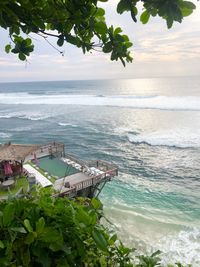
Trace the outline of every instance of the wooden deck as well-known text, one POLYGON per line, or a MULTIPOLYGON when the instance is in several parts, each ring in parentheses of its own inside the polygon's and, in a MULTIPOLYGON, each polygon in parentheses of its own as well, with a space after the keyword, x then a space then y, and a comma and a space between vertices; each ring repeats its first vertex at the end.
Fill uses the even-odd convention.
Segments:
POLYGON ((86 162, 79 159, 71 155, 65 153, 63 144, 53 142, 55 143, 48 144, 41 147, 33 154, 29 155, 25 161, 32 160, 41 158, 41 157, 53 155, 59 158, 67 164, 70 165, 78 170, 78 173, 61 178, 55 181, 53 187, 57 193, 56 192, 56 196, 61 196, 65 195, 72 196, 80 195, 87 189, 94 192, 98 187, 101 183, 104 187, 105 182, 110 181, 112 177, 117 176, 118 174, 118 170, 116 166, 110 163, 101 160, 97 160, 86 162))
MULTIPOLYGON (((18 147, 23 148, 25 154, 16 149, 16 153, 14 161, 18 161, 18 157, 20 157, 20 169, 22 166, 23 161, 24 163, 24 168, 29 176, 34 176, 37 182, 43 187, 52 185, 55 190, 55 196, 61 196, 66 195, 70 197, 78 196, 82 196, 91 197, 95 196, 100 193, 106 182, 111 180, 113 177, 118 175, 118 169, 115 165, 101 160, 85 161, 81 160, 75 156, 65 153, 65 148, 63 143, 56 142, 52 142, 45 145, 13 145, 12 147, 18 147), (56 180, 54 184, 46 177, 27 162, 33 160, 37 165, 37 161, 44 156, 50 156, 55 157, 61 160, 66 163, 66 168, 70 166, 76 169, 77 173, 56 180), (27 152, 27 146, 31 147, 31 150, 27 152)), ((13 160, 13 156, 11 152, 11 159, 9 155, 9 160, 13 160)), ((11 146, 11 144, 7 144, 6 148, 11 146)), ((51 176, 50 172, 48 176, 51 176)), ((7 155, 5 154, 3 158, 7 155)))
POLYGON ((113 169, 105 172, 101 172, 101 174, 92 175, 92 176, 86 173, 80 172, 63 178, 56 180, 53 186, 56 192, 57 190, 57 195, 65 195, 72 196, 77 195, 78 192, 85 189, 94 187, 104 182, 110 181, 112 177, 116 176, 118 171, 117 169, 113 169))
POLYGON ((64 144, 56 142, 54 142, 42 146, 33 153, 28 156, 25 158, 25 162, 29 161, 30 160, 34 160, 35 156, 37 157, 35 158, 39 158, 52 155, 60 157, 64 155, 64 144))

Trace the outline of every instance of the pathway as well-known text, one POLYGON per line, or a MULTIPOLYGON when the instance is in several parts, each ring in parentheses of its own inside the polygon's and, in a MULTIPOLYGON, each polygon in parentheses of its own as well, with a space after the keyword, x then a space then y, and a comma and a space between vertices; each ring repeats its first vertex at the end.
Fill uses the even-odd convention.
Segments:
POLYGON ((51 182, 37 170, 35 168, 28 164, 25 164, 24 166, 23 164, 23 168, 29 173, 34 175, 36 179, 36 182, 40 184, 42 187, 46 187, 52 185, 52 182, 51 182))

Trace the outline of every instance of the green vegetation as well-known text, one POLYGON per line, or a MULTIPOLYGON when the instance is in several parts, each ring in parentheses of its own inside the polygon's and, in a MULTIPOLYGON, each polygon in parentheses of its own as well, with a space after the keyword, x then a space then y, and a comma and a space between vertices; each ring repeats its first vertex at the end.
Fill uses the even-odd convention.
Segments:
POLYGON ((9 190, 2 188, 0 188, 0 197, 6 197, 4 196, 14 195, 22 188, 24 193, 26 193, 28 190, 28 186, 29 184, 26 178, 24 177, 19 177, 21 178, 16 178, 16 181, 14 185, 10 187, 10 189, 9 190))
MULTIPOLYGON (((45 189, 40 191, 39 193, 35 192, 22 198, 11 199, 0 203, 0 266, 19 267, 74 267, 118 267, 148 267, 161 266, 159 256, 159 251, 149 256, 132 256, 134 250, 126 247, 119 241, 116 235, 111 232, 99 223, 102 216, 102 205, 100 201, 96 199, 91 200, 80 198, 75 201, 70 200, 67 198, 53 198, 50 194, 49 190, 45 189)), ((177 267, 184 267, 180 264, 176 264, 177 267)), ((173 265, 168 266, 173 267, 173 265)))
MULTIPOLYGON (((49 36, 56 38, 58 48, 62 47, 64 43, 69 43, 82 49, 83 53, 94 50, 99 50, 110 54, 110 60, 121 60, 124 66, 126 62, 131 62, 132 60, 129 49, 132 45, 128 37, 122 33, 122 29, 118 27, 108 26, 105 20, 105 10, 98 5, 102 2, 106 2, 109 0, 59 0, 55 1, 51 0, 3 0, 0 4, 0 26, 9 32, 11 43, 6 45, 5 50, 7 53, 11 52, 18 55, 20 60, 26 60, 30 53, 34 50, 34 46, 32 42, 33 38, 28 34, 33 33, 41 36, 47 41, 49 36)), ((143 24, 147 23, 150 17, 159 16, 166 20, 168 28, 172 27, 173 21, 182 22, 183 18, 191 14, 196 7, 191 1, 177 0, 124 0, 120 0, 116 7, 118 14, 129 12, 134 22, 136 22, 138 15, 143 24), (139 16, 137 6, 139 2, 143 5, 143 13, 139 16)), ((64 52, 58 51, 62 54, 64 52)))

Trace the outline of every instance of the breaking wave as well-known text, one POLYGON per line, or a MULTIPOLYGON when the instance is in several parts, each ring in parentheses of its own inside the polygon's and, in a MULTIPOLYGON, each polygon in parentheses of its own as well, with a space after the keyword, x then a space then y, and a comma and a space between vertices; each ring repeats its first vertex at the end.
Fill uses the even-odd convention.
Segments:
POLYGON ((74 127, 78 127, 78 125, 68 123, 60 122, 57 124, 60 126, 65 126, 74 127))
POLYGON ((180 231, 177 235, 169 235, 165 237, 164 237, 159 241, 157 243, 155 247, 155 249, 160 249, 163 253, 161 258, 164 265, 167 266, 167 263, 171 263, 175 264, 176 262, 180 262, 184 264, 192 264, 193 267, 199 267, 200 265, 200 259, 199 255, 200 247, 200 233, 199 229, 195 228, 191 229, 190 227, 188 230, 184 230, 180 231))
POLYGON ((130 247, 136 247, 139 254, 145 253, 150 254, 159 249, 162 253, 160 256, 163 266, 168 266, 169 263, 174 264, 180 262, 185 265, 192 264, 193 267, 200 267, 200 258, 199 254, 200 248, 200 231, 199 227, 190 227, 179 224, 165 222, 156 217, 152 219, 149 215, 147 211, 143 214, 122 203, 117 200, 117 201, 112 208, 106 205, 105 210, 106 216, 114 223, 115 229, 122 240, 124 242, 130 247))
POLYGON ((137 135, 131 134, 130 133, 127 135, 128 139, 131 143, 138 144, 146 144, 152 146, 165 146, 170 147, 185 148, 189 148, 200 147, 200 132, 192 132, 181 130, 179 131, 168 131, 164 132, 160 131, 149 133, 142 133, 137 135))
POLYGON ((9 133, 0 132, 0 138, 5 139, 10 138, 12 135, 9 133))
POLYGON ((45 97, 42 95, 31 95, 27 93, 0 93, 0 104, 47 104, 51 105, 55 104, 62 105, 74 105, 97 106, 109 106, 126 107, 138 109, 150 109, 173 110, 189 110, 193 111, 196 110, 200 111, 200 97, 190 96, 182 96, 178 97, 166 96, 148 96, 140 97, 142 96, 120 95, 108 95, 103 97, 100 95, 69 95, 65 94, 55 95, 45 95, 45 97))
POLYGON ((50 116, 38 114, 30 114, 18 112, 11 112, 13 113, 4 114, 0 114, 0 118, 11 119, 13 118, 18 119, 28 120, 35 121, 47 119, 50 116))

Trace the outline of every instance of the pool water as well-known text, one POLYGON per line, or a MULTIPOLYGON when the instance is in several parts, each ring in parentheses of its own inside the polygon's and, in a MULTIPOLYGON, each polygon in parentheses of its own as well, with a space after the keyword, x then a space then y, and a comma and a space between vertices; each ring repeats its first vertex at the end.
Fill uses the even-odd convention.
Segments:
POLYGON ((65 163, 61 160, 59 158, 53 157, 53 158, 48 156, 39 159, 39 163, 38 166, 42 169, 47 172, 51 175, 61 177, 63 177, 74 174, 80 171, 71 166, 65 163))

